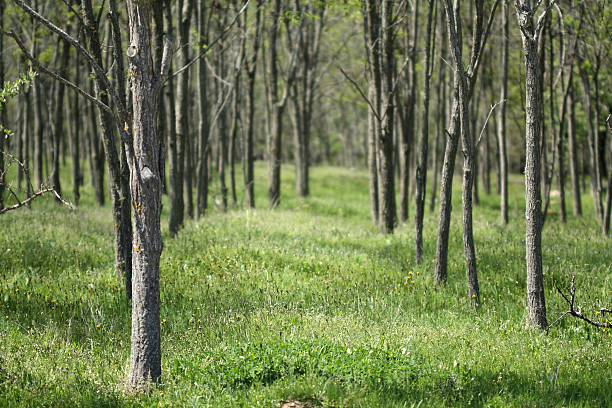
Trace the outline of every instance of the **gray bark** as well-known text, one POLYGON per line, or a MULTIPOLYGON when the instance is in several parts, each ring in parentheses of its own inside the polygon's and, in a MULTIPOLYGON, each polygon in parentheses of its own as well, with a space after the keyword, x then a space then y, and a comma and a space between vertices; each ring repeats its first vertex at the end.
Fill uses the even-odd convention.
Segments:
MULTIPOLYGON (((258 54, 260 43, 261 19, 263 0, 258 0, 256 12, 255 33, 253 40, 251 53, 246 63, 247 84, 246 101, 246 131, 244 135, 243 150, 243 172, 244 184, 246 195, 246 204, 248 208, 255 208, 254 183, 254 145, 254 131, 255 99, 254 91, 257 67, 258 54)), ((247 26, 245 12, 245 20, 244 25, 247 26)))
POLYGON ((508 81, 508 59, 509 27, 509 13, 508 0, 502 0, 502 43, 501 48, 502 52, 500 64, 501 72, 501 79, 500 77, 501 87, 500 98, 501 102, 498 108, 497 133, 497 139, 499 155, 500 189, 501 201, 500 207, 501 215, 501 223, 505 225, 508 223, 508 161, 506 137, 506 105, 508 81))
POLYGON ((544 330, 548 327, 547 323, 542 270, 541 221, 541 211, 542 203, 541 194, 540 131, 542 111, 541 107, 542 101, 541 95, 539 58, 538 51, 538 40, 542 32, 541 24, 534 26, 533 12, 526 2, 515 1, 515 6, 522 38, 523 50, 525 58, 526 124, 526 160, 525 173, 526 195, 526 261, 527 277, 528 319, 531 326, 544 330))
MULTIPOLYGON (((53 160, 52 174, 51 175, 53 188, 57 193, 61 195, 60 164, 60 146, 64 131, 64 114, 65 108, 64 104, 65 88, 62 84, 56 84, 55 107, 53 130, 52 161, 53 160)), ((60 76, 66 78, 68 69, 69 59, 69 44, 63 40, 58 43, 58 51, 60 62, 60 68, 58 72, 60 76)), ((60 202, 56 197, 56 202, 60 202)))
POLYGON ((431 66, 431 36, 433 15, 435 4, 435 0, 429 0, 427 27, 425 37, 425 64, 423 70, 423 108, 421 130, 421 136, 419 141, 418 154, 418 161, 416 173, 416 193, 415 216, 415 244, 416 260, 418 264, 422 261, 423 251, 423 224, 426 190, 427 169, 429 125, 429 106, 430 88, 431 66))
POLYGON ((575 124, 575 119, 574 100, 572 83, 570 81, 570 87, 568 95, 567 111, 568 121, 569 167, 572 187, 573 207, 573 215, 578 216, 582 215, 582 208, 580 184, 579 172, 578 153, 575 124))
POLYGON ((382 2, 381 19, 381 30, 382 34, 381 55, 382 92, 381 97, 381 133, 377 141, 379 168, 378 178, 379 182, 379 213, 381 232, 386 235, 393 232, 395 225, 395 196, 393 160, 393 120, 394 116, 393 93, 393 70, 394 62, 393 45, 394 39, 393 16, 393 1, 386 0, 382 2))
MULTIPOLYGON (((201 58, 198 64, 198 80, 199 102, 199 123, 198 134, 199 148, 197 160, 197 199, 196 204, 198 217, 205 215, 208 208, 208 154, 209 124, 208 113, 207 90, 207 71, 205 58, 201 58)), ((208 34, 206 8, 203 1, 198 6, 199 17, 198 22, 198 33, 201 44, 207 44, 208 38, 208 34)))
POLYGON ((160 320, 159 263, 163 245, 160 226, 161 204, 161 183, 159 154, 162 141, 156 137, 156 124, 157 100, 161 83, 160 73, 155 73, 152 61, 149 27, 151 20, 151 5, 147 2, 127 0, 129 28, 129 68, 132 73, 131 86, 133 106, 132 133, 132 144, 129 148, 130 180, 132 203, 135 210, 133 221, 133 244, 132 259, 133 271, 132 332, 130 366, 127 382, 129 388, 139 390, 145 388, 148 382, 159 382, 161 374, 160 320))

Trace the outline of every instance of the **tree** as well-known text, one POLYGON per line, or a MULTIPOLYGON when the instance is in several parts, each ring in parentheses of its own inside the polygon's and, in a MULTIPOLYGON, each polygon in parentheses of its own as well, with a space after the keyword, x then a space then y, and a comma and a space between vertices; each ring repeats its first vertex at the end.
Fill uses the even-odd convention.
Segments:
POLYGON ((274 3, 269 32, 269 56, 268 61, 269 71, 268 76, 269 80, 268 89, 269 125, 267 143, 268 158, 269 162, 268 167, 268 196, 270 208, 276 207, 280 202, 280 181, 282 154, 282 139, 283 117, 284 111, 288 97, 288 91, 293 85, 293 81, 297 65, 294 53, 299 50, 297 42, 293 40, 294 46, 294 52, 292 52, 289 70, 289 74, 280 97, 279 92, 278 52, 277 45, 279 33, 279 25, 282 14, 281 0, 275 0, 274 3))
POLYGON ((501 221, 504 225, 508 223, 508 162, 506 132, 506 105, 508 81, 508 73, 509 13, 508 0, 502 0, 502 42, 501 46, 500 95, 501 104, 497 113, 497 137, 499 156, 500 189, 501 203, 500 202, 501 221))
POLYGON ((162 249, 162 241, 160 225, 161 205, 161 141, 156 134, 157 101, 163 78, 169 67, 171 44, 166 44, 160 72, 154 69, 151 48, 150 26, 152 18, 151 3, 134 0, 127 0, 129 36, 129 45, 127 49, 132 97, 132 110, 129 114, 124 101, 105 75, 106 71, 97 63, 95 58, 75 39, 20 0, 13 0, 18 6, 52 32, 68 43, 87 60, 94 70, 96 81, 101 85, 115 109, 61 77, 47 70, 55 79, 76 90, 97 106, 112 116, 121 136, 121 140, 126 146, 130 174, 131 204, 134 208, 132 252, 133 279, 132 286, 132 331, 130 368, 127 380, 128 389, 138 391, 146 388, 149 382, 158 382, 161 374, 160 320, 159 315, 160 298, 159 287, 159 262, 162 249))
POLYGON ((525 63, 526 119, 526 164, 525 168, 526 222, 526 258, 527 280, 528 317, 530 326, 545 330, 547 323, 542 270, 542 247, 541 242, 542 216, 541 209, 540 146, 541 106, 542 102, 540 90, 540 56, 538 52, 538 42, 543 31, 545 18, 548 12, 548 7, 539 17, 536 24, 534 17, 538 7, 532 7, 530 0, 515 0, 515 9, 517 14, 519 28, 521 33, 525 63))
POLYGON ((423 71, 424 80, 423 93, 423 118, 418 150, 418 161, 416 173, 416 194, 415 217, 415 242, 416 256, 417 264, 421 262, 423 254, 423 224, 426 190, 427 166, 429 129, 429 114, 430 80, 432 72, 431 55, 431 38, 432 24, 435 6, 435 0, 429 0, 427 27, 425 37, 425 63, 423 71))
POLYGON ((486 43, 497 5, 499 0, 494 1, 486 26, 484 24, 483 0, 475 1, 475 16, 473 24, 471 53, 468 68, 464 70, 462 58, 462 23, 460 15, 460 0, 455 0, 453 5, 449 0, 444 0, 450 47, 453 59, 454 77, 454 94, 451 121, 443 168, 443 173, 440 188, 440 206, 436 258, 435 281, 441 283, 446 281, 447 271, 448 242, 452 192, 452 183, 456 152, 460 135, 462 143, 462 150, 464 158, 463 169, 462 201, 463 205, 463 236, 469 296, 475 304, 479 304, 479 290, 477 277, 472 225, 472 196, 474 165, 473 137, 469 129, 469 105, 481 60, 481 53, 486 43))
MULTIPOLYGON (((254 155, 253 150, 255 104, 255 82, 257 69, 258 55, 260 44, 260 36, 262 21, 262 16, 263 0, 258 0, 256 6, 256 12, 255 31, 251 47, 251 51, 245 63, 247 81, 246 104, 246 131, 244 135, 243 148, 243 177, 246 194, 247 208, 255 208, 254 185, 254 155)), ((244 16, 244 27, 247 27, 247 14, 245 11, 244 16)))

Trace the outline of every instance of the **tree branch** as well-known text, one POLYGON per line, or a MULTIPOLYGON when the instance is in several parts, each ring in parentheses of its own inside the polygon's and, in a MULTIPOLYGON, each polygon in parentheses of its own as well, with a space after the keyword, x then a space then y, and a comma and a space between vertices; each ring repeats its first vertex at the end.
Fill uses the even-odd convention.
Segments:
POLYGON ((83 55, 94 69, 95 73, 103 82, 107 92, 109 93, 115 104, 120 114, 123 121, 127 121, 129 117, 125 105, 125 101, 122 101, 118 96, 107 77, 106 73, 96 62, 92 55, 74 38, 30 7, 21 0, 13 0, 13 2, 21 8, 28 14, 73 46, 81 55, 83 55))
POLYGON ((364 93, 356 82, 344 71, 342 67, 338 67, 340 71, 343 75, 356 89, 369 106, 373 114, 374 114, 378 121, 381 121, 382 119, 377 111, 372 104, 370 100, 364 93))
MULTIPOLYGON (((555 283, 555 287, 558 292, 564 299, 569 305, 569 310, 565 312, 548 327, 548 329, 553 325, 559 321, 565 316, 569 314, 582 320, 594 326, 602 328, 612 328, 612 323, 608 322, 599 322, 591 319, 582 314, 579 305, 576 310, 575 303, 575 274, 572 274, 572 278, 571 285, 569 291, 569 298, 555 283)), ((606 308, 602 308, 596 313, 601 313, 604 317, 606 313, 612 312, 612 310, 606 308)))
POLYGON ((486 128, 488 122, 492 113, 497 106, 506 101, 506 99, 503 99, 492 105, 481 130, 478 140, 475 147, 477 148, 479 145, 482 139, 483 134, 486 128))
POLYGON ((173 78, 189 68, 201 58, 211 51, 213 46, 214 46, 225 37, 225 36, 232 28, 238 19, 244 12, 247 8, 251 0, 247 0, 244 5, 236 15, 230 23, 223 31, 210 45, 206 45, 204 50, 200 54, 195 57, 184 66, 166 77, 163 82, 165 82, 170 79, 173 78))
POLYGON ((113 113, 112 109, 107 105, 84 90, 77 85, 55 72, 50 70, 42 65, 38 59, 30 54, 23 42, 15 32, 2 30, 2 34, 13 38, 27 59, 31 61, 34 67, 38 70, 48 75, 68 87, 74 90, 97 105, 104 110, 112 115, 113 113))

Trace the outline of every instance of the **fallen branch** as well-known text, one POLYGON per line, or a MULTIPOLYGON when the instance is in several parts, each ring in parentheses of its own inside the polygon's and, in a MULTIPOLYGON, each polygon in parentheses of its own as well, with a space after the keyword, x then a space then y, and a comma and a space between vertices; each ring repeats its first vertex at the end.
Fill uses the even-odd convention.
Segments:
MULTIPOLYGON (((568 304, 570 308, 569 310, 565 312, 551 324, 548 326, 548 330, 551 327, 567 315, 570 315, 578 318, 594 326, 602 328, 612 328, 612 323, 608 322, 601 322, 595 321, 587 317, 582 314, 580 306, 575 307, 575 274, 572 274, 572 278, 571 285, 569 291, 569 298, 555 283, 555 288, 568 304)), ((601 313, 602 317, 604 317, 606 313, 612 313, 612 310, 605 308, 601 308, 598 313, 601 313)))
POLYGON ((26 205, 31 202, 37 198, 42 196, 48 193, 53 193, 56 199, 71 209, 73 210, 77 209, 71 203, 65 200, 61 197, 57 191, 52 188, 45 188, 35 193, 29 197, 22 201, 20 201, 16 204, 11 206, 0 209, 0 215, 10 211, 15 210, 21 207, 26 205))

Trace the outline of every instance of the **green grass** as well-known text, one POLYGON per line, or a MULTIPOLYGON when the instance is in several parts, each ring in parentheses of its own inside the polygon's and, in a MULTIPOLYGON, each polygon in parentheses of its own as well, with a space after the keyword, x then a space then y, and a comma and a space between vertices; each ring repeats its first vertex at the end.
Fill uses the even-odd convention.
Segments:
MULTIPOLYGON (((31 210, 23 209, 0 217, 0 406, 99 407, 148 406, 278 407, 281 401, 296 398, 317 407, 483 406, 606 407, 612 400, 612 369, 610 333, 567 317, 546 334, 526 328, 524 250, 524 196, 521 176, 511 178, 511 225, 498 225, 499 198, 482 195, 480 206, 475 207, 474 226, 482 306, 473 310, 467 298, 460 226, 460 186, 456 186, 449 255, 449 285, 434 288, 432 277, 437 215, 425 213, 425 263, 415 266, 412 220, 388 237, 381 236, 369 220, 368 181, 365 171, 325 167, 312 169, 311 197, 305 200, 295 197, 293 167, 284 167, 282 206, 272 212, 266 209, 265 165, 260 162, 256 169, 257 210, 232 210, 224 215, 213 208, 205 219, 188 223, 176 239, 167 236, 167 211, 163 219, 164 243, 161 266, 163 383, 149 395, 131 396, 122 392, 129 359, 130 313, 113 270, 111 209, 94 207, 92 189, 84 188, 82 206, 74 213, 43 198, 31 210)), ((578 283, 578 300, 587 314, 611 302, 612 240, 602 238, 588 195, 584 195, 585 216, 560 224, 553 201, 544 233, 544 267, 547 309, 550 322, 567 309, 553 289, 554 281, 566 286, 574 272, 578 283)), ((64 191, 71 192, 66 171, 64 191)))

